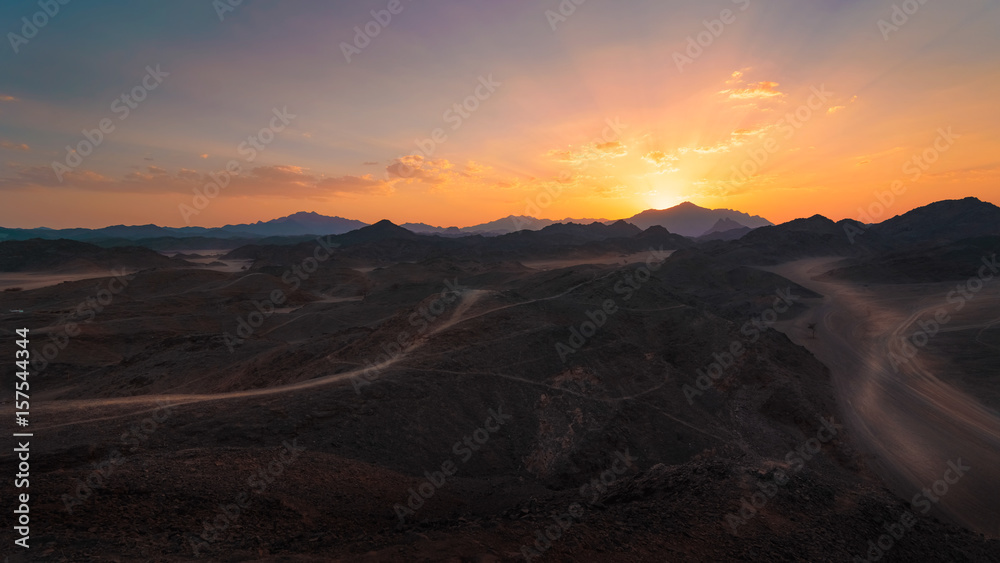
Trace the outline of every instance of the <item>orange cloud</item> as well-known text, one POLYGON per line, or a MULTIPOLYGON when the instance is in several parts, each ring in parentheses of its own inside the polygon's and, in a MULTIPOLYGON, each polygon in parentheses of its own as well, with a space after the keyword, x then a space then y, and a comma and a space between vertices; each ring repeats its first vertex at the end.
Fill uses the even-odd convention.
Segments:
POLYGON ((490 181, 487 177, 492 173, 492 168, 469 160, 465 165, 457 166, 446 159, 429 159, 421 155, 408 155, 393 160, 386 168, 387 180, 392 183, 400 182, 408 184, 425 184, 435 189, 440 189, 445 187, 460 186, 467 188, 475 186, 483 187, 490 181))
POLYGON ((390 195, 394 190, 391 184, 377 180, 371 174, 362 176, 351 176, 347 175, 338 177, 326 178, 319 180, 316 184, 317 188, 324 191, 338 196, 364 194, 377 195, 390 195))
POLYGON ((727 95, 728 99, 733 100, 756 100, 779 99, 784 97, 786 94, 778 90, 779 83, 771 81, 762 81, 753 83, 745 84, 744 80, 745 73, 751 69, 749 67, 733 72, 725 84, 731 87, 719 92, 720 94, 727 95), (737 87, 742 85, 746 87, 737 87))
MULTIPOLYGON (((64 174, 64 182, 60 183, 50 166, 24 166, 7 164, 13 176, 0 179, 0 190, 36 188, 53 188, 107 192, 148 194, 155 193, 174 193, 188 195, 210 183, 227 176, 222 172, 202 172, 186 169, 173 173, 156 166, 150 166, 138 171, 131 172, 120 178, 113 178, 88 170, 74 170, 64 174)), ((223 191, 222 195, 272 195, 321 199, 346 195, 387 195, 393 191, 391 183, 375 179, 372 175, 331 177, 313 175, 302 167, 287 165, 258 167, 229 178, 229 183, 223 191)))
POLYGON ((747 72, 753 69, 751 67, 747 67, 740 70, 735 71, 731 74, 730 79, 726 81, 726 85, 736 85, 742 83, 742 79, 746 72, 747 72))
POLYGON ((663 151, 652 151, 643 156, 643 160, 652 164, 661 169, 667 169, 664 171, 677 171, 677 169, 671 165, 680 159, 677 156, 664 153, 663 151))
POLYGON ((568 149, 554 149, 547 152, 546 155, 553 158, 558 161, 577 165, 581 165, 593 161, 600 160, 615 159, 629 155, 628 149, 624 144, 619 141, 610 141, 608 142, 597 142, 582 146, 579 150, 575 151, 568 149))
POLYGON ((777 89, 780 83, 769 81, 761 81, 763 82, 752 83, 748 84, 746 88, 733 88, 721 91, 722 94, 728 94, 728 98, 732 100, 763 99, 781 98, 786 95, 777 89))
POLYGON ((7 141, 0 141, 0 149, 13 150, 25 151, 29 151, 30 147, 26 144, 20 143, 20 144, 7 141))

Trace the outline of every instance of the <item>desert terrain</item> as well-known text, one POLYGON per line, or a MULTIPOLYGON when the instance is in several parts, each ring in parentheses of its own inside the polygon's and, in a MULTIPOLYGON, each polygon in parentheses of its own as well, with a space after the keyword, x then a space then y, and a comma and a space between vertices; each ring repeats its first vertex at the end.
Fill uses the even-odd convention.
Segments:
MULTIPOLYGON (((996 376, 1000 287, 985 282, 959 311, 948 293, 968 279, 957 273, 918 283, 864 280, 872 254, 903 251, 869 242, 863 249, 842 242, 842 226, 816 218, 752 231, 736 239, 698 243, 654 230, 561 227, 484 239, 419 236, 385 224, 294 245, 250 245, 210 259, 183 255, 170 263, 134 265, 123 274, 0 293, 0 328, 5 336, 28 324, 37 361, 32 364, 32 550, 10 554, 10 561, 757 561, 852 561, 878 555, 881 560, 999 561, 1000 557, 998 390, 996 376), (912 356, 892 367, 902 342, 946 306, 950 315, 912 356), (935 482, 948 478, 948 492, 936 496, 935 482), (927 487, 938 501, 913 497, 927 487)), ((73 260, 92 254, 127 268, 137 255, 83 249, 73 260)), ((14 416, 13 405, 3 404, 0 416, 14 416)), ((941 243, 966 248, 962 239, 941 243)))

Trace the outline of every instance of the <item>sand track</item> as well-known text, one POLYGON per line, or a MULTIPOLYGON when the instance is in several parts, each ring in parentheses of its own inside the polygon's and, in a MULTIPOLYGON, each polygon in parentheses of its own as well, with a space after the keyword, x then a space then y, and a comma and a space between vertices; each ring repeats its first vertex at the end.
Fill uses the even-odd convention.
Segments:
MULTIPOLYGON (((899 363, 901 338, 915 333, 917 320, 933 318, 933 312, 947 303, 939 285, 926 287, 930 305, 913 305, 883 289, 872 290, 847 282, 818 281, 813 277, 827 270, 831 260, 810 259, 781 266, 772 270, 799 284, 826 296, 798 319, 778 327, 794 341, 810 350, 831 370, 839 402, 848 425, 864 449, 871 454, 873 467, 893 490, 907 501, 945 477, 950 461, 960 460, 972 469, 940 496, 936 508, 962 525, 992 537, 1000 537, 1000 416, 966 393, 942 380, 947 358, 935 358, 926 348, 907 361, 899 363), (811 322, 818 326, 815 339, 807 328, 811 322)), ((993 288, 976 297, 977 303, 1000 300, 1000 293, 993 288)), ((994 322, 983 317, 983 325, 994 322)))

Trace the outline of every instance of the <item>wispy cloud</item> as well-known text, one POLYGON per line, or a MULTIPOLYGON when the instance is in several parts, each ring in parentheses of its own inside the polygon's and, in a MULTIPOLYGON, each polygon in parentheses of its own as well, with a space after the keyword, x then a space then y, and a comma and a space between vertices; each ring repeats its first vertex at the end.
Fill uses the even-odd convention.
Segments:
POLYGON ((762 81, 748 84, 743 88, 732 88, 720 91, 720 93, 728 95, 728 99, 735 100, 768 99, 779 98, 783 98, 786 94, 778 90, 779 83, 771 81, 762 81))
POLYGON ((610 141, 608 142, 598 142, 584 145, 578 149, 555 149, 548 151, 547 156, 561 162, 577 165, 581 165, 592 161, 616 159, 629 155, 628 149, 621 141, 610 141))
POLYGON ((658 173, 675 172, 679 170, 673 164, 679 160, 679 157, 675 155, 665 153, 662 151, 651 151, 643 156, 642 159, 647 162, 652 164, 658 168, 658 173))
POLYGON ((724 95, 730 100, 738 101, 755 100, 772 100, 784 98, 786 94, 778 89, 780 84, 776 82, 766 80, 757 82, 747 83, 744 80, 746 73, 753 70, 749 67, 732 72, 729 79, 724 84, 729 87, 719 92, 724 95))
POLYGON ((12 150, 25 151, 29 151, 30 147, 26 144, 22 143, 16 143, 8 141, 4 141, 0 140, 0 149, 12 150))
MULTIPOLYGON (((50 167, 8 164, 7 168, 14 176, 0 179, 0 189, 8 190, 40 187, 105 192, 149 194, 154 193, 175 193, 190 194, 193 188, 200 188, 214 180, 208 173, 183 168, 174 173, 157 166, 148 166, 116 179, 90 170, 75 170, 64 175, 65 182, 61 184, 50 167)), ((364 195, 387 195, 393 192, 392 183, 376 178, 372 175, 356 176, 328 176, 312 174, 302 167, 287 165, 257 167, 234 177, 223 193, 230 195, 258 195, 315 198, 364 195)))

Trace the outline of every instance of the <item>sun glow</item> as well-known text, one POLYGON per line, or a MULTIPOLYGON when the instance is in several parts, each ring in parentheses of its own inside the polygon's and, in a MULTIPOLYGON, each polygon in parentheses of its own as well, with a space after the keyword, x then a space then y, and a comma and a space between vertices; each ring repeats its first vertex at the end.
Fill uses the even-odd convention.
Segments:
POLYGON ((681 191, 672 186, 668 187, 659 187, 650 192, 645 199, 645 204, 659 210, 666 209, 676 206, 684 201, 684 196, 678 195, 681 191))

